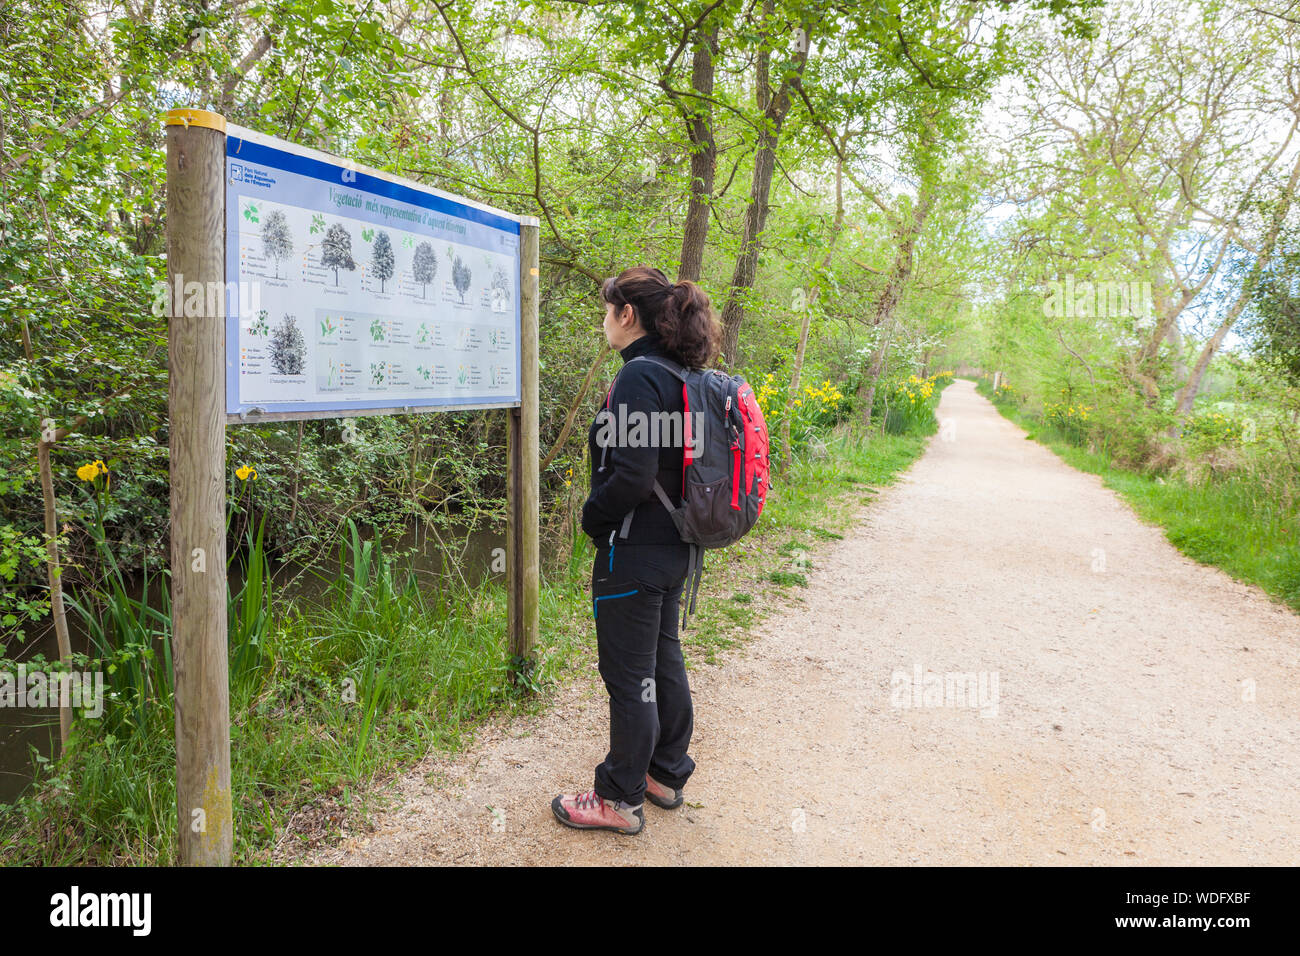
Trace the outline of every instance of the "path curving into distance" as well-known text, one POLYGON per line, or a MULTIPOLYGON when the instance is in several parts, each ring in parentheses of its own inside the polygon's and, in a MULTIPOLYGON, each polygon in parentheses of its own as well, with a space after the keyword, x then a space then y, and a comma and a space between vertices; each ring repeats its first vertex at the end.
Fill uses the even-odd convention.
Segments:
POLYGON ((1300 618, 1256 590, 1185 558, 1094 477, 1070 468, 1003 417, 965 380, 945 391, 938 411, 946 427, 898 484, 884 490, 846 537, 819 550, 801 603, 774 612, 760 624, 762 636, 728 655, 724 666, 693 669, 697 770, 686 791, 689 805, 668 813, 646 804, 647 825, 638 837, 568 830, 553 820, 548 802, 560 789, 586 789, 606 749, 607 701, 597 673, 564 690, 546 714, 490 725, 467 753, 431 760, 398 782, 403 804, 376 819, 376 830, 308 858, 312 863, 373 864, 1161 864, 1297 864, 1300 852, 1300 618), (942 680, 946 674, 976 674, 966 701, 964 682, 942 680))

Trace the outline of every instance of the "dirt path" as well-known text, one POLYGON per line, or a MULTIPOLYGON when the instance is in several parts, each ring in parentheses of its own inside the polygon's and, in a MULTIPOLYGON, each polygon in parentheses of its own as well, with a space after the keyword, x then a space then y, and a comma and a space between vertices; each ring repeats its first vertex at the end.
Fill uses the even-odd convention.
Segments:
POLYGON ((697 770, 686 791, 691 805, 669 813, 646 804, 647 826, 636 838, 568 830, 553 820, 548 802, 559 789, 587 788, 606 747, 607 701, 597 674, 564 692, 549 713, 489 729, 474 749, 447 762, 430 762, 398 784, 405 804, 377 819, 377 831, 310 859, 348 864, 739 864, 950 863, 1295 864, 1300 861, 1300 619, 1252 589, 1185 558, 1090 475, 1075 472, 1004 419, 964 380, 945 392, 939 414, 950 423, 906 477, 883 494, 849 535, 818 553, 803 603, 769 616, 759 637, 719 666, 694 670, 697 770), (910 681, 918 666, 937 674, 986 672, 984 706, 891 707, 896 672, 910 681))

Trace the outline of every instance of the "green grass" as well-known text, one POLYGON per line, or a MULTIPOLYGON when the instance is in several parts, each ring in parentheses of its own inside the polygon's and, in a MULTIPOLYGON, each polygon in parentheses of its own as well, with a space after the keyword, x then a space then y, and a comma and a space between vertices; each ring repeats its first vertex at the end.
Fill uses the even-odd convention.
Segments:
MULTIPOLYGON (((386 802, 384 781, 418 763, 431 750, 454 752, 465 746, 486 717, 504 712, 534 712, 548 704, 555 686, 588 676, 596 656, 587 589, 593 547, 577 532, 568 562, 544 574, 541 597, 542 631, 532 683, 539 693, 525 696, 510 683, 502 643, 505 597, 502 581, 490 581, 476 589, 423 590, 379 545, 352 536, 323 598, 311 604, 269 598, 265 615, 260 584, 232 605, 232 646, 231 741, 236 863, 259 865, 280 857, 279 843, 310 845, 334 841, 344 819, 365 820, 386 802), (256 651, 244 645, 255 634, 256 651)), ((44 765, 34 787, 14 805, 0 805, 0 838, 8 864, 169 865, 175 861, 174 727, 169 695, 156 694, 138 720, 123 726, 79 719, 64 758, 44 765)), ((827 457, 794 462, 787 477, 775 476, 775 486, 755 531, 731 548, 710 552, 695 614, 681 637, 689 661, 718 661, 720 652, 752 638, 791 584, 806 584, 811 555, 854 523, 863 491, 887 485, 920 455, 927 442, 915 435, 875 435, 869 440, 841 431, 827 437, 827 457)), ((165 627, 164 617, 132 608, 141 628, 165 627)))
MULTIPOLYGON (((1300 548, 1295 543, 1300 516, 1287 513, 1256 478, 1244 477, 1210 480, 1196 485, 1179 478, 1147 475, 1116 466, 1108 455, 1074 445, 1065 434, 1008 403, 994 402, 999 411, 1074 468, 1100 476, 1106 486, 1117 491, 1143 520, 1162 527, 1169 541, 1183 553, 1200 562, 1220 568, 1238 580, 1253 584, 1295 609, 1300 611, 1300 548)), ((991 398, 989 387, 981 382, 977 391, 991 398)))
POLYGON ((796 585, 804 587, 808 587, 808 580, 806 575, 800 573, 781 570, 769 572, 769 580, 780 586, 789 586, 796 585))
MULTIPOLYGON (((288 830, 291 839, 314 841, 336 830, 345 813, 371 813, 380 798, 373 784, 435 750, 453 751, 461 747, 484 718, 503 709, 534 710, 539 700, 520 695, 510 683, 501 643, 506 593, 498 581, 474 591, 423 591, 372 542, 355 542, 323 600, 281 608, 264 638, 260 669, 232 670, 230 712, 236 862, 268 862, 276 840, 288 830)), ((6 845, 6 862, 37 864, 174 864, 174 720, 170 699, 154 699, 143 722, 110 726, 105 722, 78 720, 65 758, 45 766, 34 790, 16 804, 0 807, 0 841, 6 845)), ((543 687, 554 683, 576 648, 587 601, 583 582, 565 578, 545 583, 541 596, 544 633, 533 681, 543 687)))

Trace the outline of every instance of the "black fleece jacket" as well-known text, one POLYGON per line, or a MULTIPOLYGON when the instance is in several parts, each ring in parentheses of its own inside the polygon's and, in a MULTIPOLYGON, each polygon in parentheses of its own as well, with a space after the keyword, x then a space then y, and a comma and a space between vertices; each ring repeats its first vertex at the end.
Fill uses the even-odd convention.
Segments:
MULTIPOLYGON (((658 447, 645 441, 612 442, 605 452, 603 471, 601 466, 602 448, 597 439, 603 428, 599 413, 589 429, 588 447, 591 464, 591 491, 583 507, 581 521, 583 530, 599 546, 608 545, 612 531, 618 544, 680 544, 681 538, 666 508, 652 490, 656 478, 676 507, 681 504, 684 446, 678 438, 665 445, 660 430, 658 447), (635 510, 627 539, 616 537, 627 512, 635 510)), ((671 412, 679 423, 685 414, 681 381, 671 371, 651 361, 628 362, 639 355, 655 355, 678 361, 666 352, 657 333, 650 332, 619 350, 625 364, 617 374, 607 401, 617 427, 618 415, 626 416, 628 437, 633 437, 636 417, 647 423, 642 432, 649 437, 653 412, 671 412)))

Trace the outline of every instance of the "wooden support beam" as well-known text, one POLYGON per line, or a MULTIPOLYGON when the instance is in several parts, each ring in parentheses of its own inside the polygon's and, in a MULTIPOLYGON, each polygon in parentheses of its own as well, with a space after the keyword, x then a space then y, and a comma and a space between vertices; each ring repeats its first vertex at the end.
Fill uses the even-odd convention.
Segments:
POLYGON ((540 622, 539 483, 540 448, 539 443, 538 321, 539 299, 539 221, 526 216, 521 225, 520 245, 521 361, 521 406, 510 409, 507 447, 508 467, 507 580, 507 618, 508 644, 514 679, 527 678, 532 669, 540 622))
POLYGON ((184 865, 227 865, 231 862, 233 834, 230 768, 227 635, 224 317, 225 305, 225 119, 219 115, 199 110, 172 110, 167 117, 167 263, 169 288, 187 290, 200 283, 204 315, 186 315, 191 296, 174 296, 169 317, 169 411, 172 613, 179 862, 184 865), (219 314, 207 314, 217 301, 219 314))

